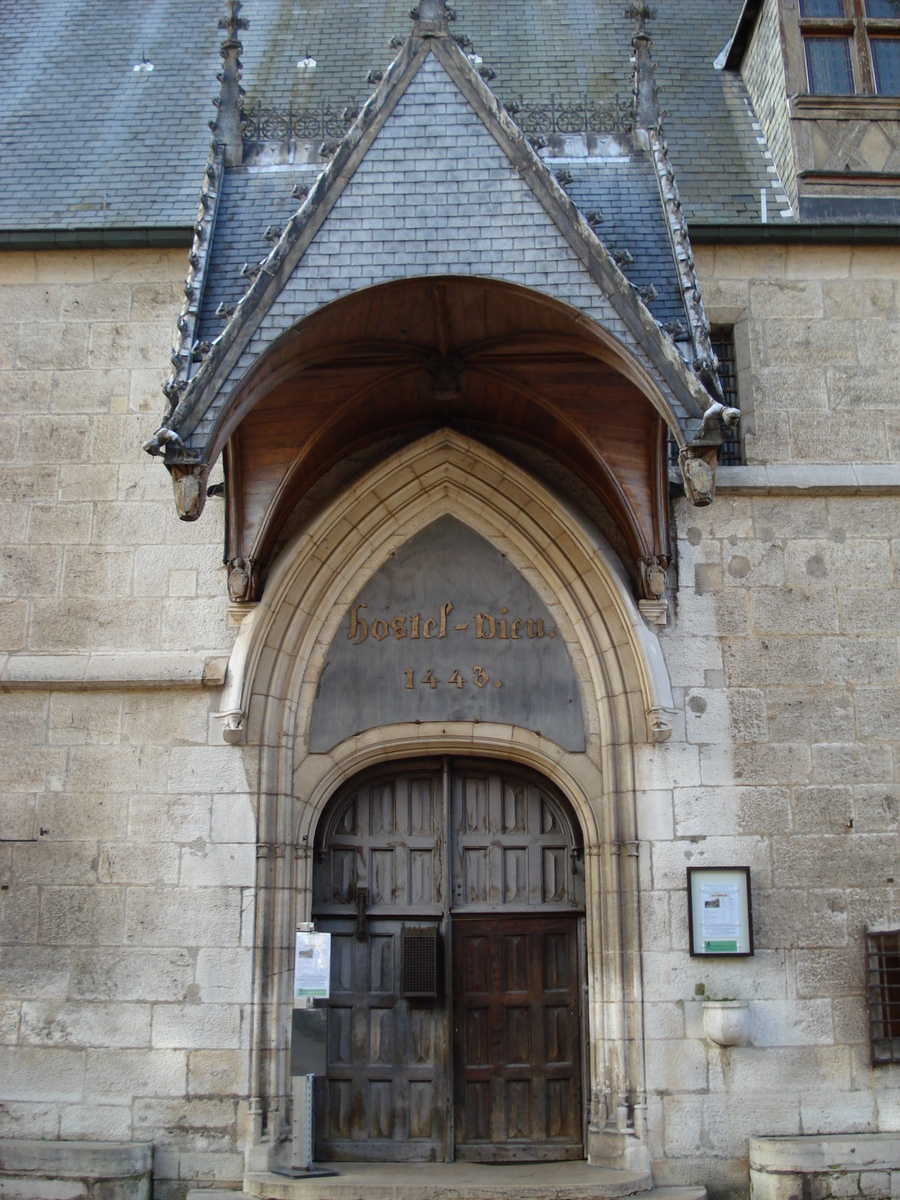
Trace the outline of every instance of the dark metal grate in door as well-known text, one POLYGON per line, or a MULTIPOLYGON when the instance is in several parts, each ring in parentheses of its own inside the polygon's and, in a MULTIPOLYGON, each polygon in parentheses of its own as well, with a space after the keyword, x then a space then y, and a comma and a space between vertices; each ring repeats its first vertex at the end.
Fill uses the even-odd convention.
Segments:
POLYGON ((425 999, 437 999, 437 929, 434 925, 426 927, 406 927, 402 928, 401 951, 401 995, 406 998, 425 999))

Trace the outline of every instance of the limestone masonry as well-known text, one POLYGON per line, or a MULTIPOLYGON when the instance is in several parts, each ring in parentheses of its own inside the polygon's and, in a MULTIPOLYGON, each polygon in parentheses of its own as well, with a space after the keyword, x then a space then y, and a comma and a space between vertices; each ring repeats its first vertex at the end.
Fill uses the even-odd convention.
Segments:
POLYGON ((900 1198, 900 10, 894 0, 635 0, 472 0, 366 4, 217 0, 21 5, 0 0, 8 48, 0 230, 0 1192, 14 1200, 180 1200, 197 1187, 291 1200, 415 1197, 670 1195, 670 1200, 900 1198), (295 994, 295 932, 310 923, 329 939, 328 992, 318 1024, 295 994), (308 1036, 326 1039, 312 1090, 313 1142, 304 1136, 308 1036), (339 1174, 293 1181, 311 1158, 339 1174))

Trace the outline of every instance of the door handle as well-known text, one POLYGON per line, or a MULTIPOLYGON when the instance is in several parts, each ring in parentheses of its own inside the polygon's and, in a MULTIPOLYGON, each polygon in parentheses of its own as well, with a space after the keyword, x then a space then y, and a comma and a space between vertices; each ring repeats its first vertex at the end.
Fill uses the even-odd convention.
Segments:
POLYGON ((355 895, 357 908, 356 923, 356 938, 359 940, 366 940, 367 936, 367 920, 366 913, 368 901, 368 889, 364 887, 357 887, 355 895))

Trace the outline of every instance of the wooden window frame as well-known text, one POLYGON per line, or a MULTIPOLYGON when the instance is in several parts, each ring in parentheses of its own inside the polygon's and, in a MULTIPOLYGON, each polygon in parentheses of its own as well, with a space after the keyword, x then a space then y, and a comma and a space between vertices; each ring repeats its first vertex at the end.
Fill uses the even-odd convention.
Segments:
POLYGON ((843 17, 809 17, 800 15, 800 0, 796 0, 797 29, 799 33, 799 41, 794 92, 819 97, 831 96, 831 93, 818 93, 811 91, 806 50, 806 39, 813 37, 831 37, 845 39, 849 42, 853 93, 837 94, 836 98, 846 100, 853 96, 873 97, 878 95, 870 45, 870 40, 875 37, 885 37, 900 40, 900 15, 895 19, 871 17, 867 15, 865 0, 841 0, 844 10, 843 17))

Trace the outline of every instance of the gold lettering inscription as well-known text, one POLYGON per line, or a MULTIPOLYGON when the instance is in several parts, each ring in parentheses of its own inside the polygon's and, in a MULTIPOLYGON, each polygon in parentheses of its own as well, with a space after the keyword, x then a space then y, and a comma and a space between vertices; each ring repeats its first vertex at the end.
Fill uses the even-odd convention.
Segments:
MULTIPOLYGON (((490 677, 483 667, 476 665, 473 669, 473 677, 472 682, 480 689, 492 681, 495 688, 503 687, 502 681, 498 679, 491 681, 490 677)), ((433 669, 429 668, 420 681, 420 686, 426 686, 433 691, 443 682, 435 676, 433 669)), ((455 668, 447 680, 447 684, 461 690, 467 682, 466 678, 460 675, 458 668, 455 668)), ((405 690, 415 690, 414 669, 409 668, 404 671, 405 690)))
POLYGON ((493 617, 488 613, 475 613, 476 633, 476 638, 480 639, 485 638, 493 638, 495 635, 495 622, 493 617))
MULTIPOLYGON (((419 612, 369 620, 361 614, 369 608, 366 602, 357 602, 350 611, 348 639, 358 646, 371 639, 379 643, 393 635, 394 640, 401 640, 408 637, 412 640, 446 639, 450 632, 465 633, 471 626, 471 622, 462 622, 451 625, 449 619, 454 607, 450 600, 440 606, 437 617, 425 616, 419 612)), ((530 640, 556 637, 556 630, 552 628, 545 630, 543 618, 508 617, 508 607, 500 606, 497 617, 486 610, 474 614, 475 637, 479 640, 522 640, 524 636, 530 640)))
POLYGON ((368 633, 368 626, 366 621, 358 615, 360 610, 369 607, 364 603, 358 603, 351 611, 350 630, 348 636, 348 640, 352 640, 359 633, 357 644, 358 645, 365 641, 368 633))

